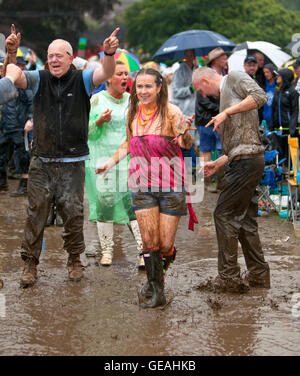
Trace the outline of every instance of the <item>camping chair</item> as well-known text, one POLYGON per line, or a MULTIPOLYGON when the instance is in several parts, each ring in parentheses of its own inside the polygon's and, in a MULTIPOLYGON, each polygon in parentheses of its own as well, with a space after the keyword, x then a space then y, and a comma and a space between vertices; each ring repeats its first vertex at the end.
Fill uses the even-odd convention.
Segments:
POLYGON ((288 185, 289 198, 288 205, 288 218, 292 219, 294 228, 295 236, 300 238, 300 209, 298 201, 299 193, 299 183, 297 177, 299 170, 299 145, 297 136, 294 138, 288 137, 289 155, 288 172, 289 170, 288 185))
POLYGON ((272 210, 277 211, 281 211, 281 201, 282 183, 283 177, 281 173, 280 165, 285 159, 278 162, 278 154, 279 154, 277 150, 272 150, 264 153, 265 157, 266 166, 265 166, 262 178, 259 183, 257 189, 259 193, 258 200, 259 205, 259 209, 268 212, 268 213, 272 210), (274 202, 271 197, 271 193, 273 189, 277 189, 280 197, 279 205, 274 202))

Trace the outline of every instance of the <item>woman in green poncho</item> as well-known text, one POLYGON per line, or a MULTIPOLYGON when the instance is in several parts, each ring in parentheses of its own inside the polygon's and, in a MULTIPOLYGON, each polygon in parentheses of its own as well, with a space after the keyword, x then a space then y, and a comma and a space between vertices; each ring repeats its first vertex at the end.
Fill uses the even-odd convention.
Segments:
MULTIPOLYGON (((126 122, 128 102, 130 94, 126 92, 126 88, 128 79, 128 71, 126 65, 120 61, 116 61, 116 67, 114 75, 107 81, 108 87, 107 91, 102 91, 94 95, 91 99, 91 109, 90 114, 88 144, 90 151, 90 160, 86 161, 86 187, 89 203, 90 214, 89 220, 97 222, 97 226, 100 243, 102 251, 102 256, 100 261, 101 265, 111 265, 112 261, 114 244, 113 239, 113 223, 127 224, 132 232, 137 242, 139 254, 142 250, 142 242, 139 229, 131 203, 131 195, 128 189, 128 167, 130 156, 126 158, 113 169, 105 177, 95 174, 96 167, 101 162, 112 156, 119 147, 126 140, 126 122)), ((143 267, 144 265, 142 256, 140 262, 139 267, 143 267)))

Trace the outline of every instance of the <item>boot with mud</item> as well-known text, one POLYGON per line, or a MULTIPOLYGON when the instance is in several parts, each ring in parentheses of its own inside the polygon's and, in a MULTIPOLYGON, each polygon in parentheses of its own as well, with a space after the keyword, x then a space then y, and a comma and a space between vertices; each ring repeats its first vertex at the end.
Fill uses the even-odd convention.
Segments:
POLYGON ((0 175, 0 191, 6 191, 8 190, 8 186, 7 175, 5 172, 1 172, 0 175))
POLYGON ((145 302, 141 302, 140 305, 143 308, 154 308, 166 304, 166 299, 164 293, 164 281, 163 268, 161 254, 160 250, 152 250, 150 251, 148 250, 143 252, 144 259, 148 282, 151 288, 152 292, 151 300, 149 303, 145 302))
POLYGON ((26 178, 21 178, 20 180, 18 189, 14 192, 13 192, 9 195, 12 197, 22 196, 27 195, 27 183, 28 179, 26 178))
POLYGON ((271 288, 270 277, 270 271, 268 270, 265 274, 264 278, 259 278, 254 276, 248 271, 245 272, 242 276, 243 281, 251 287, 255 287, 262 288, 270 289, 271 288))
POLYGON ((113 223, 99 222, 97 222, 97 227, 100 245, 102 250, 102 255, 100 260, 100 264, 103 266, 108 266, 112 265, 113 255, 114 244, 113 237, 113 223))
MULTIPOLYGON (((176 257, 176 249, 174 246, 171 251, 167 254, 165 254, 161 253, 163 269, 164 280, 165 279, 167 270, 168 270, 170 265, 175 261, 176 257)), ((148 298, 150 298, 152 295, 152 289, 148 281, 147 281, 143 287, 142 288, 140 293, 143 297, 148 298)))
POLYGON ((69 278, 71 281, 78 282, 83 278, 83 267, 81 263, 80 256, 79 254, 75 255, 69 255, 69 257, 67 263, 67 267, 69 275, 69 278))
POLYGON ((33 258, 27 258, 24 262, 24 266, 23 273, 20 280, 20 286, 24 288, 26 288, 34 285, 37 279, 37 270, 36 263, 33 258))
POLYGON ((241 293, 245 293, 249 291, 250 289, 249 285, 246 280, 245 280, 241 278, 236 278, 224 279, 222 278, 218 275, 212 282, 212 287, 215 292, 222 292, 241 293))

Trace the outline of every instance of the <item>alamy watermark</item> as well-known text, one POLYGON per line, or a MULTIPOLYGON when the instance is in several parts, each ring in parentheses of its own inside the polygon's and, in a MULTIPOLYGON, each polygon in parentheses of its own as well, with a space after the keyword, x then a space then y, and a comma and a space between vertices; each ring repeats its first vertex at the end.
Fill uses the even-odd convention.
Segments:
MULTIPOLYGON (((203 165, 203 158, 197 157, 193 161, 191 157, 185 157, 184 160, 177 156, 170 158, 164 156, 162 157, 154 157, 148 158, 140 157, 134 157, 127 161, 127 159, 122 160, 118 165, 111 168, 106 176, 98 174, 96 178, 96 188, 99 193, 126 193, 128 190, 145 192, 149 191, 154 192, 158 192, 161 188, 163 192, 169 192, 172 190, 176 192, 182 192, 183 188, 188 193, 186 202, 199 203, 203 201, 204 193, 204 184, 203 173, 200 172, 203 165)), ((97 160, 97 167, 104 165, 108 157, 102 157, 97 160)))

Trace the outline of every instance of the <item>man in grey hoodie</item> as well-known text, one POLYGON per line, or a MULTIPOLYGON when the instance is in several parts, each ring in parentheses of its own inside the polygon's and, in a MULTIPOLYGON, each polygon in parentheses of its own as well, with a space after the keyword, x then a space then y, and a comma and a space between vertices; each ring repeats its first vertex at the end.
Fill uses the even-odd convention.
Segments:
POLYGON ((221 191, 214 214, 215 225, 219 249, 218 258, 218 275, 213 282, 213 288, 217 290, 236 292, 244 292, 249 290, 249 285, 270 288, 270 275, 268 263, 265 261, 258 233, 258 228, 256 219, 258 206, 256 188, 262 176, 264 169, 264 149, 260 135, 257 109, 263 106, 267 102, 267 97, 263 89, 244 72, 233 71, 224 77, 217 74, 212 69, 206 67, 195 70, 193 77, 193 86, 204 96, 211 96, 220 97, 220 113, 214 117, 206 126, 214 125, 214 130, 221 128, 223 155, 215 161, 207 163, 204 167, 204 177, 209 176, 216 172, 220 167, 226 165, 226 169, 221 191), (241 276, 240 267, 237 262, 238 256, 238 241, 241 245, 248 270, 245 276, 241 276))

